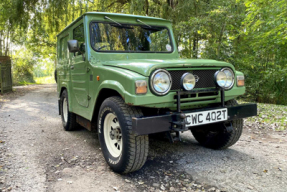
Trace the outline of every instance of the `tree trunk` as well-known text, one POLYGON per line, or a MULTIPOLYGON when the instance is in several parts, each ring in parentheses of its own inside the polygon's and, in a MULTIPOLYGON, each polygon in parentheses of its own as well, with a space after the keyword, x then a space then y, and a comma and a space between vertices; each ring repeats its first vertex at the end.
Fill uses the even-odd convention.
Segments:
POLYGON ((224 22, 223 26, 222 26, 219 38, 218 42, 217 53, 217 57, 219 60, 221 48, 222 39, 225 28, 226 22, 224 22))
POLYGON ((68 8, 69 4, 68 6, 69 3, 66 3, 65 10, 65 26, 69 25, 68 24, 68 8))
POLYGON ((86 0, 86 12, 88 12, 89 4, 88 5, 89 1, 90 0, 86 0))
POLYGON ((189 52, 189 56, 187 57, 192 57, 193 56, 192 49, 192 42, 191 44, 192 40, 191 37, 192 37, 190 33, 189 38, 189 48, 188 46, 189 52))
MULTIPOLYGON (((198 56, 198 49, 197 51, 198 43, 198 35, 197 31, 194 32, 193 41, 193 58, 196 58, 197 60, 198 56)), ((195 0, 194 2, 194 13, 196 18, 197 16, 198 11, 198 7, 195 0)))
POLYGON ((175 9, 176 5, 177 7, 178 1, 174 0, 168 0, 166 1, 169 6, 173 9, 175 9))
POLYGON ((82 4, 81 0, 79 0, 79 4, 80 12, 80 17, 83 13, 82 12, 82 4))
POLYGON ((196 58, 197 60, 198 56, 198 49, 197 51, 198 43, 198 37, 196 36, 198 36, 197 32, 194 33, 193 42, 193 58, 196 58))
POLYGON ((72 21, 74 21, 75 13, 75 4, 74 0, 72 0, 72 21))
POLYGON ((145 6, 146 10, 145 11, 147 16, 149 13, 149 1, 147 0, 145 0, 145 6))
POLYGON ((9 52, 9 35, 10 33, 8 29, 6 41, 5 55, 6 56, 8 56, 9 52))
POLYGON ((0 33, 0 56, 2 56, 2 30, 0 33))

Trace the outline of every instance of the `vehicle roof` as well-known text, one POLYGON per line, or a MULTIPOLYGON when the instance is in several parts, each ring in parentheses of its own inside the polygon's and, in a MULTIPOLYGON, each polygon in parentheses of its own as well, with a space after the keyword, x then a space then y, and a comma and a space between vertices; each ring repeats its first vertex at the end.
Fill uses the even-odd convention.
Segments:
POLYGON ((114 13, 104 12, 87 12, 85 13, 79 17, 67 26, 56 36, 58 36, 68 28, 78 21, 84 17, 82 16, 89 15, 99 15, 116 16, 129 17, 142 18, 156 20, 171 22, 171 21, 165 19, 153 17, 137 15, 129 14, 114 13))

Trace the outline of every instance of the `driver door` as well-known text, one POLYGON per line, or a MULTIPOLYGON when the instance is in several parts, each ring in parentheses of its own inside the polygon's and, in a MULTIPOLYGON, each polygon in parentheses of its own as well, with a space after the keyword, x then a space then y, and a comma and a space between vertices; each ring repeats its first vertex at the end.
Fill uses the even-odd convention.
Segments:
POLYGON ((75 53, 71 53, 72 57, 70 67, 71 80, 71 84, 73 95, 73 100, 77 102, 77 104, 83 107, 88 107, 89 105, 89 81, 87 72, 88 63, 85 58, 86 58, 85 47, 85 41, 84 24, 83 23, 79 24, 76 24, 74 29, 73 30, 73 38, 71 39, 78 40, 79 47, 79 51, 75 53))

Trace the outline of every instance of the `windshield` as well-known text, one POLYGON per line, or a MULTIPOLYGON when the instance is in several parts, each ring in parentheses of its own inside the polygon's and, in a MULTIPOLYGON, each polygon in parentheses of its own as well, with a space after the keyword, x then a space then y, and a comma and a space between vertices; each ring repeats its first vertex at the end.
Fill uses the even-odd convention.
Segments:
POLYGON ((91 24, 91 44, 93 48, 97 51, 130 52, 163 52, 167 53, 172 52, 172 46, 170 37, 168 29, 164 27, 153 26, 139 25, 131 25, 112 23, 98 23, 96 22, 91 24))

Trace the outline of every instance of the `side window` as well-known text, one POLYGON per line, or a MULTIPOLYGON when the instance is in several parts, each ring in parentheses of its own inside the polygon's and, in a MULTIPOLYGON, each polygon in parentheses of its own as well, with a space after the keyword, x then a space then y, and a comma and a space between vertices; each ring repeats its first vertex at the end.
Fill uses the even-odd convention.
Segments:
POLYGON ((68 36, 61 38, 60 41, 60 48, 59 53, 60 59, 67 59, 68 57, 68 50, 67 46, 68 36))
POLYGON ((85 53, 85 42, 84 29, 84 25, 82 24, 80 25, 73 30, 73 38, 74 40, 78 40, 79 48, 80 51, 75 53, 76 57, 78 55, 82 55, 80 54, 85 53))

